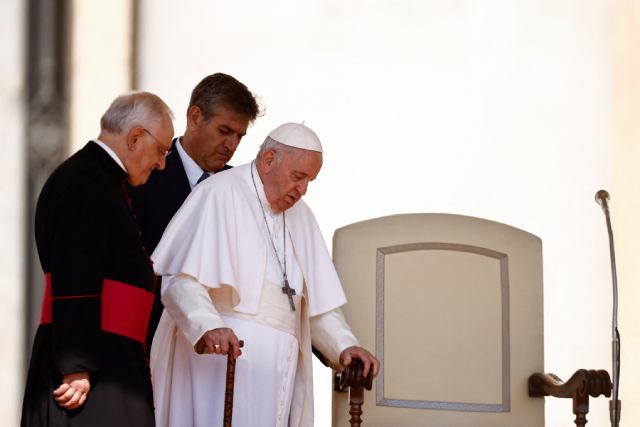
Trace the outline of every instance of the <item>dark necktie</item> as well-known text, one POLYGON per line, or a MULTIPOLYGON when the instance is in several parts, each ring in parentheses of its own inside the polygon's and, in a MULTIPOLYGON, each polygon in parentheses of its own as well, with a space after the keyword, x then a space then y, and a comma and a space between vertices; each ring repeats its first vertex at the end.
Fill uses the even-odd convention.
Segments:
POLYGON ((206 179, 210 176, 210 174, 206 172, 203 172, 203 173, 199 178, 197 181, 196 185, 197 185, 206 179))

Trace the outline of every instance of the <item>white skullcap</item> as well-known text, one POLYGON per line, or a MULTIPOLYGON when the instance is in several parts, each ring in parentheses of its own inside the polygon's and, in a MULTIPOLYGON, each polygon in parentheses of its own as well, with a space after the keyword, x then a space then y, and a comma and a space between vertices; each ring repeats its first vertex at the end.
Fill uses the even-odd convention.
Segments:
POLYGON ((322 153, 322 147, 319 139, 315 132, 303 124, 297 123, 287 123, 280 126, 271 132, 268 137, 282 144, 293 147, 314 151, 322 153))

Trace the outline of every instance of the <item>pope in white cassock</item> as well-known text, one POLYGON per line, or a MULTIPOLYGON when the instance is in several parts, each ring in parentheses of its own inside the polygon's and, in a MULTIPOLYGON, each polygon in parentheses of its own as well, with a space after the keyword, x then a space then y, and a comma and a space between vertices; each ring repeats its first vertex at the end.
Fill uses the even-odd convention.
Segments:
POLYGON ((197 186, 171 221, 152 257, 156 273, 163 275, 161 295, 165 308, 151 348, 151 366, 157 426, 171 427, 222 425, 226 364, 225 353, 240 355, 239 338, 245 342, 243 355, 237 359, 233 419, 234 426, 313 426, 313 414, 311 350, 312 344, 337 367, 345 367, 356 357, 364 362, 364 376, 371 369, 377 376, 379 361, 359 345, 339 308, 346 303, 346 298, 313 214, 301 198, 322 167, 322 147, 316 134, 303 124, 287 123, 269 134, 254 161, 215 175, 197 186), (205 355, 194 352, 196 344, 205 346, 205 355))

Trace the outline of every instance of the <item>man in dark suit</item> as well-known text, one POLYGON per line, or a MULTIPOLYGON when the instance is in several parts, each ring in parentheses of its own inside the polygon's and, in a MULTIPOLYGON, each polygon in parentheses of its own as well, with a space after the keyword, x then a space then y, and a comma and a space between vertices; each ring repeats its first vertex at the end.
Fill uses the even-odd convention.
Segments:
MULTIPOLYGON (((249 125, 256 119, 260 111, 254 96, 245 85, 231 76, 221 73, 217 73, 206 77, 193 89, 187 112, 187 123, 184 135, 173 140, 171 152, 166 159, 166 169, 160 173, 156 170, 150 177, 146 185, 129 189, 136 218, 142 233, 142 240, 150 255, 160 240, 166 226, 195 186, 210 175, 229 168, 228 163, 246 132, 249 125)), ((149 323, 147 339, 147 350, 150 346, 163 309, 160 297, 160 281, 155 288, 156 296, 149 323)))

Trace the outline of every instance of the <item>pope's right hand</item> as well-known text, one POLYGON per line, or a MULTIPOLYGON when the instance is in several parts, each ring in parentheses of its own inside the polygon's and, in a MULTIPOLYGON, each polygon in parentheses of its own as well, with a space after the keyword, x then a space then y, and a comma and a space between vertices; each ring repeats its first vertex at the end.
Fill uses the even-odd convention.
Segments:
POLYGON ((225 355, 229 353, 233 354, 235 358, 239 357, 242 353, 240 349, 240 344, 238 339, 232 329, 224 327, 226 328, 219 328, 207 331, 196 344, 195 347, 196 352, 200 354, 214 354, 225 355))

